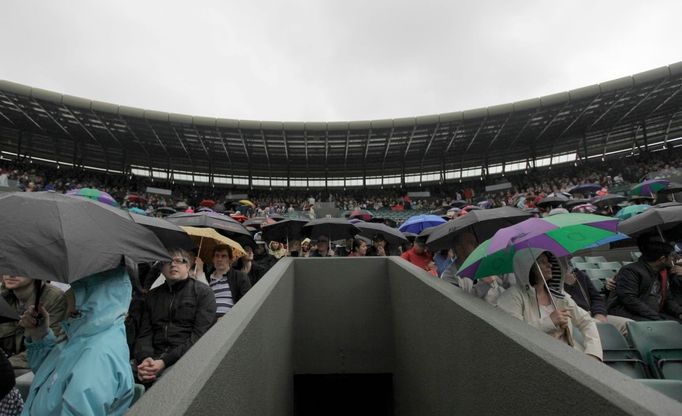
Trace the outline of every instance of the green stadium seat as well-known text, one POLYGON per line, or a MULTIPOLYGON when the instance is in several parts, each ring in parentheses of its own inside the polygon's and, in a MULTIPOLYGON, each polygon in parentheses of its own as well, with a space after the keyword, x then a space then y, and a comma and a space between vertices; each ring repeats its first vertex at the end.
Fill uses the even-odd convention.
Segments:
POLYGON ((587 275, 593 281, 597 279, 603 282, 612 277, 617 273, 613 270, 601 269, 588 269, 584 271, 587 275))
POLYGON ((574 267, 575 267, 581 270, 599 269, 598 263, 592 262, 578 262, 574 263, 574 267))
POLYGON ((644 358, 653 374, 656 378, 682 380, 682 325, 675 321, 640 321, 638 322, 628 322, 627 325, 629 337, 634 347, 639 351, 640 355, 644 358))
POLYGON ((600 336, 603 352, 603 362, 610 367, 630 377, 639 379, 647 377, 647 368, 638 351, 630 348, 626 340, 616 327, 610 324, 598 322, 597 326, 600 336))
POLYGON ((598 263, 600 269, 608 269, 619 270, 622 266, 623 265, 619 262, 600 262, 602 263, 598 263))
POLYGON ((650 388, 659 392, 675 400, 682 402, 682 381, 676 380, 645 379, 638 381, 650 388))
POLYGON ((630 254, 633 261, 637 261, 641 255, 641 252, 637 251, 638 252, 631 252, 630 254))
POLYGON ((606 258, 602 256, 585 256, 585 262, 592 263, 596 263, 607 262, 606 258))
POLYGON ((585 261, 583 257, 581 256, 573 256, 570 261, 571 264, 578 263, 584 263, 585 261))

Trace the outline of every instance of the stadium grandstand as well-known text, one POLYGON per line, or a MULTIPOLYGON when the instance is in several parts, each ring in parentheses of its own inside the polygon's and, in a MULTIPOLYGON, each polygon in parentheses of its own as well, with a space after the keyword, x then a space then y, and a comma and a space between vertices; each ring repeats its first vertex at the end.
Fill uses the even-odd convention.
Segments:
POLYGON ((27 158, 35 162, 109 173, 149 177, 161 182, 244 188, 338 189, 384 187, 411 187, 476 179, 487 180, 510 173, 571 163, 611 159, 682 146, 682 66, 681 62, 664 67, 582 88, 518 102, 456 112, 397 119, 341 122, 280 122, 207 118, 128 107, 66 95, 0 80, 0 149, 3 159, 27 158))

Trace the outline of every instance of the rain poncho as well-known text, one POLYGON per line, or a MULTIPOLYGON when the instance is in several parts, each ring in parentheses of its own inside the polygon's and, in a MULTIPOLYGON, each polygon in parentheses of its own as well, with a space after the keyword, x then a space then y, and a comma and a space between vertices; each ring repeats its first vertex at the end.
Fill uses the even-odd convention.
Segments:
POLYGON ((587 311, 581 309, 567 293, 563 291, 563 279, 561 275, 566 265, 562 265, 556 273, 560 276, 555 276, 548 284, 552 290, 552 296, 557 307, 566 309, 570 311, 571 321, 566 334, 554 324, 549 316, 541 317, 540 308, 536 295, 534 287, 529 284, 529 273, 536 260, 544 251, 536 249, 524 249, 517 252, 514 257, 514 270, 518 284, 511 287, 501 295, 497 301, 497 305, 513 316, 524 321, 548 334, 557 337, 564 335, 568 344, 581 351, 602 359, 603 352, 598 331, 595 322, 587 311), (573 336, 574 327, 582 333, 584 340, 583 345, 578 344, 573 336))
POLYGON ((80 312, 80 316, 66 319, 61 323, 67 338, 58 342, 51 330, 42 340, 34 342, 26 339, 29 363, 35 374, 22 415, 123 415, 132 403, 134 387, 133 374, 128 360, 129 354, 124 323, 124 318, 129 306, 132 290, 130 280, 124 268, 118 268, 90 276, 73 283, 71 287, 75 297, 76 307, 80 312))

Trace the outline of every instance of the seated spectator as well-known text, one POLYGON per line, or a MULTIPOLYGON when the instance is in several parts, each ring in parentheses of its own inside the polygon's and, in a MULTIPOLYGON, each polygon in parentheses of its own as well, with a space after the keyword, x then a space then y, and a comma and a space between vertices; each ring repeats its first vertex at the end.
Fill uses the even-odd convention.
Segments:
POLYGON ((134 382, 129 362, 129 356, 124 324, 124 320, 131 298, 131 281, 123 266, 81 279, 71 284, 71 289, 66 295, 66 317, 63 323, 65 338, 58 341, 50 327, 50 314, 42 305, 37 312, 32 304, 22 316, 20 323, 25 329, 29 365, 35 374, 24 408, 24 414, 37 415, 75 414, 88 415, 124 415, 133 400, 134 382))
POLYGON ((335 255, 341 257, 346 257, 352 254, 354 242, 355 240, 352 238, 346 238, 345 241, 345 245, 338 245, 335 250, 335 255))
POLYGON ((424 240, 416 237, 413 247, 401 254, 401 258, 402 258, 434 275, 435 276, 436 271, 435 264, 433 261, 432 255, 428 251, 424 240))
POLYGON ((498 306, 515 317, 526 322, 531 325, 581 351, 602 360, 602 348, 598 331, 594 320, 590 317, 589 313, 580 308, 571 297, 564 292, 548 291, 546 283, 553 279, 551 260, 552 254, 535 249, 522 249, 514 257, 514 270, 518 284, 511 287, 500 296, 497 301, 498 306), (573 336, 574 327, 582 333, 584 340, 584 345, 577 344, 573 336))
POLYGON ((472 233, 464 232, 456 236, 453 250, 455 255, 454 261, 447 267, 440 277, 444 280, 458 287, 468 293, 485 300, 491 304, 495 304, 499 296, 515 281, 513 275, 495 276, 491 276, 475 281, 471 278, 458 276, 458 272, 459 268, 470 254, 474 251, 477 246, 477 241, 475 237, 472 233))
POLYGON ((276 241, 270 241, 268 248, 268 250, 269 254, 273 256, 277 259, 279 259, 286 256, 287 252, 287 250, 280 242, 276 241))
POLYGON ((334 250, 331 250, 329 246, 329 241, 328 237, 324 236, 320 236, 317 240, 315 250, 311 253, 309 257, 325 257, 334 256, 334 250))
MULTIPOLYGON (((3 276, 1 294, 9 305, 16 309, 18 316, 23 315, 29 305, 35 305, 36 281, 27 277, 11 276, 3 276)), ((24 328, 15 321, 0 324, 0 346, 9 357, 10 362, 15 370, 20 369, 29 370, 26 349, 24 342, 24 328)), ((50 328, 58 336, 61 332, 61 321, 65 318, 66 304, 64 294, 61 290, 47 283, 39 282, 41 286, 40 302, 51 316, 50 328)))
POLYGON ((359 238, 355 238, 353 241, 352 246, 352 250, 348 257, 356 257, 365 256, 367 251, 368 246, 366 242, 359 238))
POLYGON ((189 278, 190 254, 184 250, 176 249, 168 251, 173 261, 163 264, 162 273, 166 280, 161 286, 153 289, 147 294, 141 321, 138 338, 135 345, 135 355, 137 362, 137 378, 144 383, 152 383, 162 375, 163 371, 177 362, 216 321, 216 301, 212 290, 208 286, 189 278))
POLYGON ((434 261, 436 265, 438 276, 441 276, 444 271, 455 261, 454 256, 454 252, 451 248, 450 250, 445 249, 441 250, 434 255, 434 261))
POLYGON ((254 235, 254 240, 256 244, 254 251, 254 262, 263 267, 266 273, 276 263, 278 259, 270 254, 269 254, 266 246, 266 242, 262 238, 262 234, 259 232, 254 235))
POLYGON ((301 248, 300 257, 309 257, 311 250, 312 247, 310 238, 305 238, 301 243, 301 248))
POLYGON ((246 274, 249 278, 251 286, 254 286, 263 276, 266 272, 265 268, 254 261, 254 253, 253 248, 249 245, 244 245, 243 247, 246 252, 246 255, 238 259, 234 266, 235 269, 246 274))
POLYGON ((604 299, 592 282, 590 278, 582 271, 578 269, 569 269, 564 276, 564 289, 576 303, 581 308, 589 312, 594 319, 600 322, 613 324, 623 335, 627 334, 627 323, 630 319, 613 315, 608 315, 604 299))
POLYGON ((234 260, 233 252, 231 247, 226 245, 216 245, 213 250, 213 267, 209 274, 208 279, 209 285, 214 294, 217 307, 215 312, 218 318, 223 316, 251 289, 251 283, 246 273, 234 269, 230 266, 234 260))
POLYGON ((607 304, 609 314, 625 317, 638 321, 645 320, 664 320, 669 319, 682 321, 682 307, 674 299, 671 292, 669 278, 676 279, 669 269, 673 266, 671 259, 674 246, 655 235, 643 235, 636 241, 642 254, 637 261, 624 266, 620 269, 615 278, 615 289, 610 292, 607 304))

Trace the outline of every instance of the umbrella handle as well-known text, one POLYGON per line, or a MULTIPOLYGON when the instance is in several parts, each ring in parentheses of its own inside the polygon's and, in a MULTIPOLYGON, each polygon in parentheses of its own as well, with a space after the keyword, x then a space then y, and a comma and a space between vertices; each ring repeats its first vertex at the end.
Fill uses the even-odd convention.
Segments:
POLYGON ((35 311, 38 312, 39 308, 41 292, 42 292, 42 281, 37 279, 35 281, 34 279, 35 291, 35 311))
MULTIPOLYGON (((200 237, 200 245, 197 254, 198 257, 200 257, 201 250, 203 242, 204 237, 200 237)), ((194 275, 196 279, 197 268, 198 264, 197 266, 196 262, 195 260, 194 275)))

